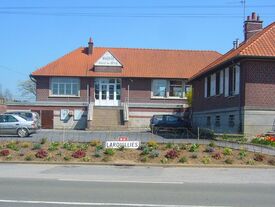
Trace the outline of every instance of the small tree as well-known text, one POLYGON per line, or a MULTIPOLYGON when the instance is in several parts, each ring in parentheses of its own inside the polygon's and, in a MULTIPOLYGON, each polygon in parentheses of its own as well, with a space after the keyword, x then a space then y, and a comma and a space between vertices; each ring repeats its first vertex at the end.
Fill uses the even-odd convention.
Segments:
POLYGON ((190 108, 192 105, 192 88, 186 92, 187 102, 190 108))
POLYGON ((18 88, 21 93, 21 95, 25 97, 28 96, 36 96, 36 84, 31 80, 24 80, 26 81, 22 81, 18 84, 18 88))

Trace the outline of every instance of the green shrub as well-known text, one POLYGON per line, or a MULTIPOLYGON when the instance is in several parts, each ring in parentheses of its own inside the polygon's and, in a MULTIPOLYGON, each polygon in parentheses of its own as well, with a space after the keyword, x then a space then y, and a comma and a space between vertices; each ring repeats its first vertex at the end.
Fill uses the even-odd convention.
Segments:
POLYGON ((36 150, 41 149, 41 144, 39 143, 35 143, 34 145, 33 143, 33 148, 31 149, 36 150))
POLYGON ((47 142, 47 138, 42 138, 40 141, 41 146, 42 145, 46 143, 47 142))
POLYGON ((72 160, 71 159, 71 157, 69 156, 64 156, 63 160, 64 159, 66 161, 72 160))
POLYGON ((99 150, 96 150, 94 154, 94 157, 98 158, 102 156, 102 155, 99 150))
POLYGON ((164 158, 159 161, 163 164, 164 164, 168 163, 168 159, 166 158, 164 158))
POLYGON ((150 140, 149 142, 148 140, 147 146, 151 148, 156 149, 158 148, 158 145, 156 141, 152 140, 150 140))
POLYGON ((90 158, 86 156, 86 157, 83 158, 84 163, 85 162, 89 162, 91 159, 90 158))
POLYGON ((159 151, 155 150, 153 150, 149 153, 149 157, 152 158, 159 157, 159 151))
POLYGON ((212 148, 216 147, 216 145, 214 141, 212 141, 209 143, 209 147, 214 147, 212 148))
POLYGON ((241 160, 245 158, 247 156, 247 152, 244 150, 240 150, 239 155, 239 159, 241 159, 241 160))
POLYGON ((187 144, 181 144, 180 147, 181 150, 188 150, 189 152, 189 145, 187 144))
POLYGON ((192 144, 189 150, 189 152, 197 152, 199 148, 199 144, 192 144))
POLYGON ((148 155, 152 150, 153 149, 147 146, 145 147, 144 147, 141 153, 141 155, 148 155))
POLYGON ((233 164, 234 160, 230 158, 227 158, 225 161, 226 164, 233 164))
POLYGON ((80 144, 76 147, 79 149, 83 150, 87 150, 89 146, 88 144, 80 144))
POLYGON ((96 151, 97 149, 98 151, 103 149, 104 148, 103 145, 97 145, 96 147, 96 151))
POLYGON ((177 151, 180 151, 180 146, 178 144, 174 144, 173 149, 177 151))
POLYGON ((141 162, 147 162, 148 161, 148 157, 146 156, 142 157, 140 159, 141 162))
POLYGON ((179 160, 180 163, 186 163, 188 161, 187 157, 183 156, 185 157, 181 157, 179 160))
POLYGON ((211 158, 208 156, 204 156, 202 159, 202 163, 205 164, 209 164, 211 162, 211 158))
POLYGON ((17 142, 11 141, 5 146, 8 148, 15 151, 19 151, 19 148, 16 143, 17 142))
POLYGON ((255 161, 253 159, 249 159, 246 163, 248 165, 255 165, 255 161))
POLYGON ((50 144, 48 148, 49 151, 54 151, 58 150, 60 143, 58 142, 54 142, 50 143, 50 144))
POLYGON ((165 146, 166 149, 170 149, 173 148, 173 143, 167 143, 165 146))
POLYGON ((64 144, 63 142, 63 148, 70 151, 76 151, 78 149, 76 144, 74 143, 69 142, 65 142, 64 144))
POLYGON ((11 154, 7 156, 6 159, 7 160, 12 160, 13 158, 13 156, 11 154))
POLYGON ((257 153, 254 155, 254 160, 260 162, 264 161, 265 157, 263 154, 257 153))
POLYGON ((226 147, 225 149, 224 147, 223 153, 225 156, 232 155, 233 152, 232 149, 226 147))
POLYGON ((104 154, 109 155, 111 156, 115 154, 115 150, 111 148, 107 148, 106 150, 105 148, 104 154))
POLYGON ((34 155, 30 153, 26 155, 25 158, 26 161, 32 161, 34 159, 34 155))

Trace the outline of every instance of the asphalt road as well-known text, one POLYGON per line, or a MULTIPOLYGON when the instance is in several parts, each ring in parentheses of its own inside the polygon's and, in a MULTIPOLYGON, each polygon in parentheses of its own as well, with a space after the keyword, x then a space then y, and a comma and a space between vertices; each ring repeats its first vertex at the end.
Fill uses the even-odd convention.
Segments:
POLYGON ((30 165, 0 164, 0 206, 16 207, 35 206, 43 207, 48 206, 125 206, 164 207, 175 207, 184 206, 189 207, 193 206, 197 207, 216 206, 243 206, 247 207, 270 206, 274 207, 275 199, 274 195, 275 189, 275 169, 237 169, 215 168, 175 168, 147 167, 135 167, 87 166, 37 165, 30 165))
POLYGON ((189 206, 269 206, 274 206, 275 201, 274 194, 275 185, 259 184, 192 184, 188 183, 184 184, 157 183, 115 183, 101 182, 67 181, 23 179, 1 179, 0 196, 0 206, 30 206, 31 203, 34 206, 66 206, 82 206, 86 205, 93 206, 149 206, 180 206, 184 205, 189 206))

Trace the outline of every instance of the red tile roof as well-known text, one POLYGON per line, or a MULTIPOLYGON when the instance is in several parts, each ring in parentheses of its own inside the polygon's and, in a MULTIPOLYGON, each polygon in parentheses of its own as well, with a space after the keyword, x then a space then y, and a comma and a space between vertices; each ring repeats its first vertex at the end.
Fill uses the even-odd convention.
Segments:
POLYGON ((268 26, 261 31, 250 38, 245 42, 242 43, 237 49, 233 49, 228 52, 207 66, 191 77, 190 81, 191 81, 199 77, 207 72, 211 71, 215 69, 222 64, 237 57, 249 57, 253 56, 258 57, 274 57, 275 59, 275 22, 274 22, 268 26))
POLYGON ((173 78, 189 78, 201 69, 221 56, 218 52, 212 51, 172 50, 146 49, 122 48, 112 48, 94 47, 92 55, 87 55, 86 48, 81 47, 71 52, 51 63, 37 70, 32 73, 33 76, 74 76, 105 77, 140 77, 173 78), (96 72, 92 69, 95 63, 107 50, 123 65, 122 72, 96 72))

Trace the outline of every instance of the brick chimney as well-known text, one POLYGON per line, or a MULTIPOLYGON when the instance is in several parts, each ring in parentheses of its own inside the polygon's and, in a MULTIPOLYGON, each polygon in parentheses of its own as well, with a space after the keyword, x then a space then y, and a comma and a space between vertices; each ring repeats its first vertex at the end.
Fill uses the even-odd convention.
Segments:
POLYGON ((89 56, 90 55, 93 53, 93 41, 91 37, 90 38, 88 44, 88 49, 87 51, 89 56))
POLYGON ((247 16, 247 20, 244 23, 244 37, 245 41, 249 39, 252 36, 257 33, 261 31, 263 27, 262 26, 263 21, 261 21, 259 15, 258 17, 254 11, 251 15, 252 16, 247 16))

